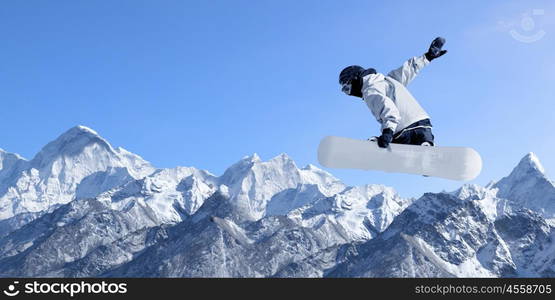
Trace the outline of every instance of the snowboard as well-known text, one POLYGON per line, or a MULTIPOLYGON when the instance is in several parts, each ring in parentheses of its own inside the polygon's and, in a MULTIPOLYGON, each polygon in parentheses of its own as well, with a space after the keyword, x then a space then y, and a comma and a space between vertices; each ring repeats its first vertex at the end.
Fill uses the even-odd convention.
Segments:
POLYGON ((388 148, 380 148, 375 141, 360 140, 334 136, 327 136, 321 140, 318 150, 318 160, 321 165, 331 168, 344 168, 370 170, 378 170, 387 172, 416 174, 462 181, 472 180, 479 175, 482 167, 482 161, 478 152, 471 148, 463 147, 437 147, 397 144, 391 143, 388 148))

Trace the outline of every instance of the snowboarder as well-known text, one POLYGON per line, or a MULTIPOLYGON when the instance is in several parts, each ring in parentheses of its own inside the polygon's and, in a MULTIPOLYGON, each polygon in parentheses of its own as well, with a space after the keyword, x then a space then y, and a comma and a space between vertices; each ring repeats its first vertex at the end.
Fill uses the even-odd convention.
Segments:
POLYGON ((433 60, 445 54, 448 50, 441 50, 446 40, 438 36, 431 44, 428 51, 424 55, 411 58, 399 68, 392 71, 385 75, 378 73, 373 68, 365 69, 357 64, 347 67, 341 71, 339 78, 342 92, 350 96, 361 98, 367 105, 381 126, 381 135, 377 139, 378 147, 386 148, 392 143, 430 146, 434 146, 434 137, 432 133, 432 126, 429 116, 410 93, 406 87, 415 77, 423 67, 433 60))
POLYGON ((447 50, 442 49, 446 39, 439 37, 434 40, 426 53, 410 59, 399 68, 385 75, 378 73, 373 68, 365 69, 360 66, 349 66, 340 72, 339 81, 342 90, 345 94, 363 99, 381 126, 381 136, 367 141, 335 136, 327 136, 322 139, 318 147, 318 161, 324 166, 331 168, 341 168, 371 170, 399 173, 413 174, 457 180, 472 180, 480 174, 482 166, 482 160, 478 152, 468 147, 421 147, 425 146, 434 146, 434 139, 430 117, 413 97, 406 87, 416 76, 421 69, 431 61, 445 54, 447 50))

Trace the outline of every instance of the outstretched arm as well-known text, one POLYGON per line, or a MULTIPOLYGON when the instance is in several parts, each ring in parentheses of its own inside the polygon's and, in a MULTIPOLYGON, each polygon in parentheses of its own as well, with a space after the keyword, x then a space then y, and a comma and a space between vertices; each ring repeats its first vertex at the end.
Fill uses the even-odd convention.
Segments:
POLYGON ((420 56, 414 57, 405 62, 401 67, 390 72, 388 75, 401 83, 406 86, 413 80, 420 71, 423 68, 430 62, 434 59, 439 57, 445 54, 448 50, 442 50, 442 48, 445 43, 445 39, 440 37, 436 37, 431 44, 428 50, 424 55, 420 56))
POLYGON ((420 71, 422 69, 428 64, 429 64, 429 60, 423 55, 421 56, 413 57, 408 60, 400 67, 388 73, 388 76, 393 78, 398 81, 402 84, 406 86, 413 80, 420 71))

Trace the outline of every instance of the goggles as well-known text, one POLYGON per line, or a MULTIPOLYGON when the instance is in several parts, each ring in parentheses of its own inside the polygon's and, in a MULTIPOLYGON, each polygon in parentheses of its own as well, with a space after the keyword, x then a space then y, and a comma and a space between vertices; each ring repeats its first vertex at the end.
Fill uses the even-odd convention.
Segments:
POLYGON ((349 82, 341 84, 341 88, 342 92, 348 95, 350 95, 352 87, 352 84, 349 82))

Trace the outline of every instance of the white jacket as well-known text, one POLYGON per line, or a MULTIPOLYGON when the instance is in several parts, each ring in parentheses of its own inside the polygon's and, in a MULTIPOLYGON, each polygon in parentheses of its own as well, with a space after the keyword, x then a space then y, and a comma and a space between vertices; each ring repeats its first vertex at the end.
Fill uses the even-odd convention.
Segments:
POLYGON ((363 79, 362 94, 364 100, 377 120, 382 125, 381 129, 390 128, 396 134, 411 124, 418 121, 429 118, 428 115, 411 94, 406 87, 416 76, 422 68, 429 64, 429 62, 424 55, 418 57, 414 57, 405 62, 401 67, 392 71, 386 76, 380 73, 366 75, 363 79))

